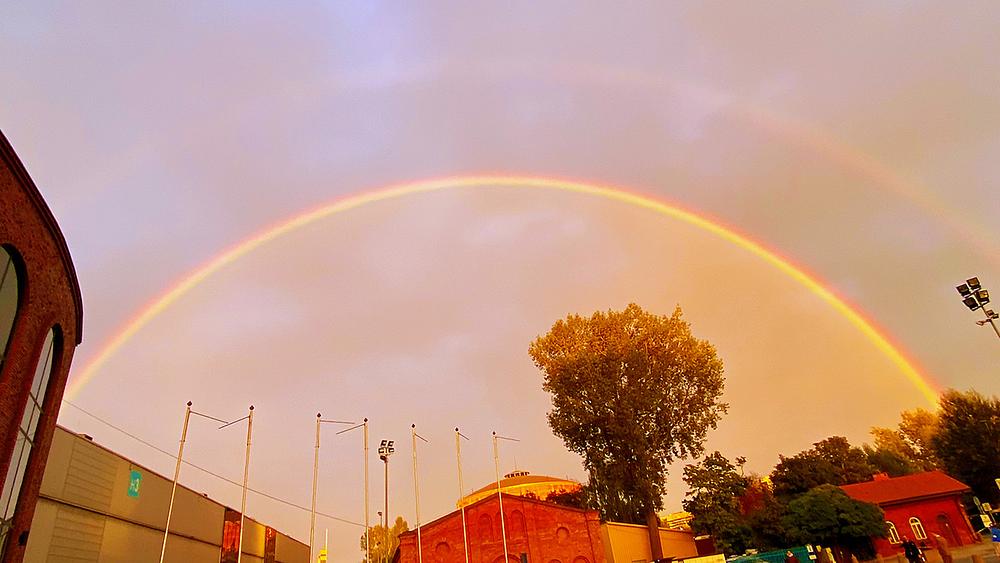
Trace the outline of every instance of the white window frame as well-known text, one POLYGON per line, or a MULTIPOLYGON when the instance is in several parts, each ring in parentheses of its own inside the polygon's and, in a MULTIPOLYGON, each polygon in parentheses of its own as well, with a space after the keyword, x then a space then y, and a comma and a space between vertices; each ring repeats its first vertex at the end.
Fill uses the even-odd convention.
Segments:
POLYGON ((920 519, 916 517, 911 517, 909 521, 910 526, 916 540, 927 540, 927 535, 925 529, 920 519))
POLYGON ((56 347, 59 340, 56 327, 52 327, 48 331, 43 341, 24 412, 19 425, 15 449, 0 489, 0 556, 4 553, 6 547, 11 540, 12 525, 17 513, 17 506, 23 487, 26 470, 34 450, 36 433, 43 413, 42 408, 55 363, 56 347))
POLYGON ((888 539, 891 544, 897 544, 901 543, 901 539, 895 526, 893 522, 890 521, 886 521, 887 529, 887 533, 888 539))

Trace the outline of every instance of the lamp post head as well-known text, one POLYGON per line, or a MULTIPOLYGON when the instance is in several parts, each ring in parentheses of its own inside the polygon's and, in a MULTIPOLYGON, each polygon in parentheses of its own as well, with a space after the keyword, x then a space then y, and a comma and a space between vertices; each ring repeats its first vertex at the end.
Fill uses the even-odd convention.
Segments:
POLYGON ((969 289, 975 291, 981 288, 981 285, 978 277, 973 277, 965 281, 968 285, 969 289))

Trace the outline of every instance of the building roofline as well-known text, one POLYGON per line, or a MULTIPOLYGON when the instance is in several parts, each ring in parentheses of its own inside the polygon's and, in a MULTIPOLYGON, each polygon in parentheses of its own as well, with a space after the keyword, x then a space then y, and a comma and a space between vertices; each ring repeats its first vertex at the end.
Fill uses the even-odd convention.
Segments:
POLYGON ((0 156, 7 165, 24 188, 39 214, 44 220, 52 235, 60 254, 62 264, 71 287, 76 315, 76 345, 82 343, 83 327, 83 300, 75 268, 64 236, 53 214, 7 138, 0 129, 0 156))
POLYGON ((484 486, 470 493, 462 498, 468 498, 486 492, 491 492, 496 490, 499 482, 500 488, 506 489, 523 488, 538 485, 543 485, 548 483, 555 484, 564 483, 582 486, 579 482, 566 478, 561 478, 544 475, 540 475, 528 474, 530 475, 516 477, 504 478, 499 481, 495 481, 484 486), (503 485, 503 481, 512 481, 520 477, 529 477, 534 480, 513 484, 503 485))
MULTIPOLYGON (((127 462, 132 465, 160 478, 172 483, 173 479, 151 469, 145 465, 137 462, 97 442, 88 435, 76 432, 64 426, 57 424, 56 428, 64 431, 70 434, 73 438, 83 440, 90 444, 127 462)), ((236 509, 208 496, 208 494, 203 492, 197 491, 185 485, 178 481, 177 486, 190 492, 195 495, 221 507, 240 513, 236 509)), ((276 531, 300 543, 307 544, 291 535, 275 528, 248 515, 244 515, 247 520, 250 520, 265 527, 270 527, 276 531)), ((55 500, 62 502, 59 498, 55 500)))
MULTIPOLYGON (((561 509, 586 514, 592 512, 597 513, 597 511, 590 509, 584 509, 528 497, 506 493, 502 493, 508 496, 509 501, 522 501, 561 509)), ((463 510, 463 508, 457 508, 429 522, 420 525, 419 527, 423 529, 441 522, 455 514, 463 510)), ((495 499, 495 495, 490 495, 464 507, 466 511, 495 499)), ((417 533, 415 528, 401 533, 400 536, 417 533)))

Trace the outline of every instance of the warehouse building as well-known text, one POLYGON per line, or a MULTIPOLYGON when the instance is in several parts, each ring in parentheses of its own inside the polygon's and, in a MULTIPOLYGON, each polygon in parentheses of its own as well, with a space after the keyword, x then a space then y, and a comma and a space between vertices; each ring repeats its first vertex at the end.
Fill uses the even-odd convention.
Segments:
MULTIPOLYGON (((172 480, 156 473, 95 443, 89 437, 56 427, 23 561, 33 563, 61 561, 115 563, 158 562, 162 546, 172 480)), ((236 563, 239 537, 240 513, 184 486, 178 486, 164 561, 176 563, 236 563)), ((248 517, 243 538, 243 562, 290 563, 309 563, 309 546, 248 517)))

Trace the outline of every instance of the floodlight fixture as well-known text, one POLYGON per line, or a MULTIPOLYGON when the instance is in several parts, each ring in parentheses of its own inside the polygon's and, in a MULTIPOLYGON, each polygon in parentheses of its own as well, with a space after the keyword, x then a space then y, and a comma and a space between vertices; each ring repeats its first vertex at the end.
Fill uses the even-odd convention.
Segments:
POLYGON ((964 283, 955 287, 962 297, 962 301, 971 311, 982 310, 986 318, 977 322, 978 325, 983 326, 987 324, 991 325, 999 338, 1000 336, 1000 327, 995 321, 1000 319, 1000 315, 990 309, 986 309, 986 306, 990 301, 989 291, 983 288, 978 277, 971 277, 964 283))

